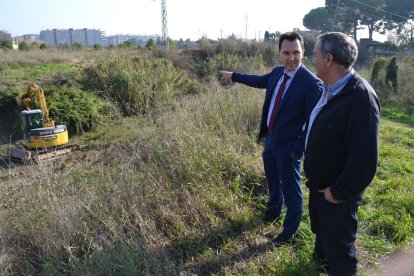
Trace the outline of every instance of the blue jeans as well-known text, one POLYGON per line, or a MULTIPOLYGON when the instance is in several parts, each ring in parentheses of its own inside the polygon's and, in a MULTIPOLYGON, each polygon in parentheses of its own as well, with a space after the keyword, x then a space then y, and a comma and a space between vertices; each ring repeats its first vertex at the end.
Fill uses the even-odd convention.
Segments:
POLYGON ((265 150, 263 153, 263 159, 269 194, 269 199, 267 203, 266 214, 271 216, 277 218, 281 215, 283 201, 287 208, 286 215, 283 224, 284 229, 282 233, 288 236, 291 236, 296 233, 302 216, 303 202, 303 196, 300 184, 300 168, 301 160, 293 158, 289 156, 277 156, 269 150, 265 150))

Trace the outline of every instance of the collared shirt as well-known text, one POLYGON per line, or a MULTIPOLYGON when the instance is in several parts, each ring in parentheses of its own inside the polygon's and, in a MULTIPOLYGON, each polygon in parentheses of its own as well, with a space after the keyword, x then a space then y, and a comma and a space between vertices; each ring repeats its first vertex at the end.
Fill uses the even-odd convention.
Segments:
POLYGON ((299 64, 299 66, 294 70, 290 72, 287 72, 285 68, 284 72, 278 81, 273 94, 272 97, 270 104, 267 120, 267 126, 269 126, 270 119, 273 109, 275 100, 277 95, 277 91, 278 91, 280 86, 281 86, 283 80, 284 74, 286 74, 290 77, 289 78, 286 83, 282 96, 282 100, 285 95, 288 88, 295 75, 301 66, 301 64, 299 64))
POLYGON ((328 87, 324 82, 323 87, 323 93, 318 102, 312 111, 310 116, 309 119, 309 125, 307 131, 305 143, 305 148, 306 148, 308 141, 308 137, 313 124, 317 116, 320 111, 326 104, 329 101, 334 97, 340 93, 340 92, 345 86, 354 73, 354 69, 350 69, 352 70, 349 72, 343 77, 330 87, 328 87))

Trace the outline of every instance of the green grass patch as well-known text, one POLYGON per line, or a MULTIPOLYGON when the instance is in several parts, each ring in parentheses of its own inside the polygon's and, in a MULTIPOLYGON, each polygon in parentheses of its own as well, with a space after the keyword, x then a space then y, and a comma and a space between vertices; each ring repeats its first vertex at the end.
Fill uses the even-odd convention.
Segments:
POLYGON ((60 74, 70 76, 74 70, 76 73, 76 68, 66 63, 14 63, 0 64, 0 92, 4 89, 8 89, 10 84, 11 84, 15 87, 22 89, 26 89, 27 85, 33 82, 38 83, 43 83, 45 76, 55 76, 56 74, 60 74))

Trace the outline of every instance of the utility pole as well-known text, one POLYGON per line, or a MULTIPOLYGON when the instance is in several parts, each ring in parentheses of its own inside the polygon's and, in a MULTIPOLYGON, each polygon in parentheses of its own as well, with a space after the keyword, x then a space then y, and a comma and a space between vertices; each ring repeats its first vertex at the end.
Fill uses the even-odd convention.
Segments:
POLYGON ((334 31, 336 20, 339 8, 340 0, 338 0, 337 3, 335 12, 331 28, 331 31, 334 31))
POLYGON ((166 0, 161 0, 161 11, 162 29, 162 37, 161 39, 164 46, 167 50, 169 47, 168 30, 167 17, 167 13, 166 0))
POLYGON ((248 20, 248 15, 246 12, 246 18, 245 33, 245 40, 247 41, 248 26, 248 22, 247 24, 248 20))

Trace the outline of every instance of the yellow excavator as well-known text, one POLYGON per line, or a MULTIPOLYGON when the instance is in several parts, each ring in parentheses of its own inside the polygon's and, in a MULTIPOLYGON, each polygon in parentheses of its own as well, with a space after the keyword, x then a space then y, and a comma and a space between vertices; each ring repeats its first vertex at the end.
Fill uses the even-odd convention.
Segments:
POLYGON ((47 107, 45 95, 41 87, 34 83, 31 83, 28 87, 27 91, 17 96, 16 101, 20 106, 24 104, 25 110, 21 111, 23 133, 24 135, 22 146, 8 150, 9 159, 25 162, 32 160, 38 162, 44 159, 49 159, 64 154, 68 153, 79 147, 78 145, 68 144, 68 132, 65 125, 55 125, 54 120, 49 117, 49 111, 47 107), (40 109, 31 109, 31 99, 32 95, 35 95, 40 109))

